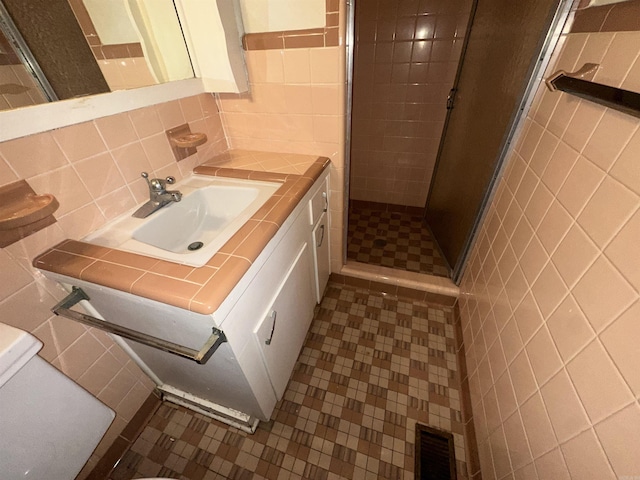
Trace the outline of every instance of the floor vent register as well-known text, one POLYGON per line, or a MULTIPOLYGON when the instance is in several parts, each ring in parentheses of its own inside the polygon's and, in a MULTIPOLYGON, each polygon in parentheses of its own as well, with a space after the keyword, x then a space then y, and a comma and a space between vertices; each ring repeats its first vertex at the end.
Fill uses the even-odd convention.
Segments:
POLYGON ((454 442, 453 435, 448 432, 440 430, 420 424, 416 424, 416 451, 415 480, 456 480, 456 473, 454 442))

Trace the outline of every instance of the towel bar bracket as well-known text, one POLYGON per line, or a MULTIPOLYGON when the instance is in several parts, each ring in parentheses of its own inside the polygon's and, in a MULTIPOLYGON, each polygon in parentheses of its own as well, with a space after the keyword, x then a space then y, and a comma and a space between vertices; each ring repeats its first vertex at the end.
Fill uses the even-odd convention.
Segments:
POLYGON ((587 62, 582 68, 575 72, 568 73, 562 70, 557 71, 545 80, 546 86, 552 91, 562 91, 609 108, 640 118, 640 93, 626 90, 594 82, 590 80, 593 76, 600 65, 587 62))
POLYGON ((71 310, 73 306, 84 300, 90 300, 89 296, 80 288, 73 286, 70 294, 51 309, 53 313, 125 338, 193 361, 199 364, 205 364, 221 344, 227 341, 224 332, 214 327, 211 334, 199 351, 141 332, 94 317, 90 315, 71 310))

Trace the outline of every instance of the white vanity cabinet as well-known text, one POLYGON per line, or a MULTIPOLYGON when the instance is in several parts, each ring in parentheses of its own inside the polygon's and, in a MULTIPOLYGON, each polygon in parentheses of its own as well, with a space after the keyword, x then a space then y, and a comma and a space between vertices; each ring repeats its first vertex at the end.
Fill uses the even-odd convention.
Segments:
POLYGON ((315 303, 314 270, 306 217, 301 210, 287 233, 270 255, 223 321, 221 326, 238 359, 239 364, 252 384, 261 390, 259 396, 264 414, 263 420, 268 419, 277 401, 282 397, 312 320, 315 303), (270 388, 264 388, 264 379, 270 388))
POLYGON ((329 222, 329 178, 327 175, 315 189, 309 202, 309 217, 312 228, 311 235, 311 242, 314 270, 315 295, 317 303, 320 303, 330 275, 329 222))
POLYGON ((44 271, 45 275, 66 285, 79 287, 89 296, 88 314, 162 340, 197 350, 201 349, 213 331, 221 331, 226 339, 204 364, 131 340, 122 340, 124 346, 137 363, 150 375, 167 399, 249 431, 253 431, 259 420, 269 420, 277 401, 282 398, 313 318, 314 308, 329 276, 328 239, 328 171, 325 171, 299 203, 217 310, 212 315, 203 315, 145 298, 55 273, 44 271))

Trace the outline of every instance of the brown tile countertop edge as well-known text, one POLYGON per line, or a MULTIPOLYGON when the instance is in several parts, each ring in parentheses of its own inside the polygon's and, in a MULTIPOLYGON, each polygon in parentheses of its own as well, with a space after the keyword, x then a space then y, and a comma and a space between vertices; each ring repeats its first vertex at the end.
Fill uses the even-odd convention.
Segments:
POLYGON ((202 314, 210 314, 216 311, 221 304, 259 255, 300 201, 330 163, 329 158, 320 157, 301 175, 226 168, 204 165, 195 168, 194 173, 205 175, 282 182, 281 186, 244 226, 202 267, 194 267, 74 240, 66 240, 46 251, 34 259, 33 266, 40 269, 76 278, 150 299, 202 314))

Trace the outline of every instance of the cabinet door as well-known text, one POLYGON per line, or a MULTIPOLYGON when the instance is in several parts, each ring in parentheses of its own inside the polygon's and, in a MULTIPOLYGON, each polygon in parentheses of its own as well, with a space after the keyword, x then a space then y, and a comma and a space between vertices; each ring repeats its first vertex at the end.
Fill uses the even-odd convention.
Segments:
POLYGON ((305 339, 310 324, 313 317, 314 294, 313 287, 310 281, 311 266, 311 252, 306 241, 299 251, 293 263, 282 280, 271 304, 254 331, 255 338, 258 343, 272 386, 278 399, 282 397, 305 339))
POLYGON ((323 213, 312 233, 312 237, 314 249, 315 286, 317 303, 320 303, 330 275, 329 227, 327 214, 323 213))

